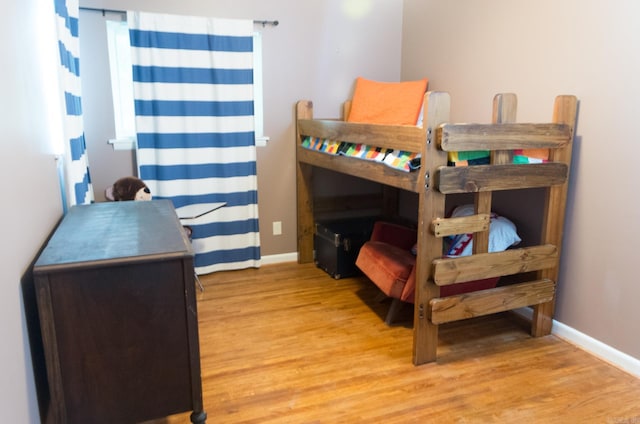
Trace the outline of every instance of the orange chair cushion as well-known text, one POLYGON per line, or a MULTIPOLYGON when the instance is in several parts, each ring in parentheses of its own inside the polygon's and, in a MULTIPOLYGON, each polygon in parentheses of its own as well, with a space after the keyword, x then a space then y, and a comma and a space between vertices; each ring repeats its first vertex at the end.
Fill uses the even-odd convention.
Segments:
POLYGON ((357 257, 356 264, 370 280, 374 282, 387 296, 395 298, 400 298, 410 274, 415 264, 415 258, 410 251, 402 249, 384 242, 374 241, 369 241, 363 245, 357 257))
MULTIPOLYGON (((415 295, 415 256, 408 251, 384 242, 376 241, 369 241, 364 244, 360 250, 355 265, 383 292, 390 297, 399 299, 405 302, 414 303, 415 295)), ((440 297, 444 297, 497 287, 499 277, 477 280, 440 287, 440 297)))

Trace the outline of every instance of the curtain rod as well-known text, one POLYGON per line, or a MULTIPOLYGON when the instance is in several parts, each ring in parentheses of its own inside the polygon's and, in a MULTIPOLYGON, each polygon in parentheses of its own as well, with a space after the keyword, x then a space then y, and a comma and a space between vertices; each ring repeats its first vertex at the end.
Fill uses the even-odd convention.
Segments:
MULTIPOLYGON (((80 6, 79 9, 81 10, 97 12, 101 12, 103 16, 108 13, 126 14, 126 11, 122 10, 109 9, 99 8, 84 7, 80 6)), ((276 26, 280 25, 278 20, 253 20, 253 23, 261 25, 264 27, 267 25, 276 26)))

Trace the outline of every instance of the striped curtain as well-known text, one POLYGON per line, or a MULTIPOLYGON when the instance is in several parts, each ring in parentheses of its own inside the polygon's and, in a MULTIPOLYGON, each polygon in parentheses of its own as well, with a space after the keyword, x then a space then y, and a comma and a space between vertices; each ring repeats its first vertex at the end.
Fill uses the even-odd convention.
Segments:
POLYGON ((66 194, 65 205, 85 204, 93 202, 94 198, 89 171, 82 113, 79 56, 80 51, 78 26, 79 7, 78 0, 54 0, 56 17, 56 28, 58 39, 58 47, 60 60, 59 67, 59 75, 60 85, 64 98, 64 123, 63 127, 64 137, 64 181, 65 187, 62 192, 66 194))
POLYGON ((253 109, 253 84, 252 21, 169 15, 140 12, 127 12, 132 54, 139 176, 150 187, 153 197, 171 199, 176 208, 193 204, 225 202, 226 206, 200 218, 196 224, 191 224, 197 274, 260 266, 260 248, 258 223, 256 158, 253 109))

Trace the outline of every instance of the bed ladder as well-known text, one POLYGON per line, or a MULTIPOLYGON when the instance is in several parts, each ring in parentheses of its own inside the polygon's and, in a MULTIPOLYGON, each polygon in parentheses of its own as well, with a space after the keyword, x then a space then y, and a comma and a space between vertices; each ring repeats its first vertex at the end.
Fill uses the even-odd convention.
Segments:
POLYGON ((574 128, 577 114, 577 99, 573 96, 559 96, 555 99, 552 122, 539 124, 515 123, 517 100, 515 94, 499 94, 494 98, 492 124, 447 124, 449 99, 448 93, 427 93, 425 100, 425 116, 433 130, 428 131, 434 140, 427 140, 427 181, 424 192, 419 194, 421 211, 431 211, 431 216, 421 218, 419 228, 417 281, 423 281, 416 288, 413 361, 417 365, 435 361, 438 338, 438 324, 530 306, 534 309, 531 333, 535 337, 550 334, 555 304, 555 293, 558 276, 574 128), (544 188, 545 194, 544 215, 539 245, 488 254, 489 224, 493 191, 531 188, 544 188), (517 274, 534 271, 535 276, 533 280, 476 292, 442 298, 439 297, 439 287, 466 281, 517 274), (443 237, 463 233, 474 233, 474 255, 458 258, 441 258, 437 253, 443 237), (447 167, 442 164, 443 151, 491 150, 491 164, 465 167, 447 167), (462 218, 444 218, 444 197, 456 193, 475 193, 475 215, 462 218), (545 163, 521 165, 511 163, 511 151, 522 149, 549 148, 549 161, 545 163), (446 110, 435 117, 427 117, 428 109, 446 110))

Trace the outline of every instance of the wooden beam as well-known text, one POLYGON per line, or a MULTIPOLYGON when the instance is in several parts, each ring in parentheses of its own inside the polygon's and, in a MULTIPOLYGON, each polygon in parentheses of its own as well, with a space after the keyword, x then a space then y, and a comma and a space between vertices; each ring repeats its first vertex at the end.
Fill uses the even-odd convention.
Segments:
POLYGON ((557 248, 553 245, 541 245, 537 246, 517 249, 512 249, 501 252, 487 253, 461 257, 434 259, 433 264, 433 281, 440 286, 481 279, 521 273, 550 268, 557 266, 559 256, 557 248))
POLYGON ((569 125, 550 123, 539 124, 519 123, 506 123, 501 125, 485 124, 444 124, 438 130, 437 139, 441 148, 446 151, 500 150, 551 148, 559 148, 565 146, 571 141, 572 129, 569 125))
MULTIPOLYGON (((567 198, 568 182, 568 177, 564 184, 550 187, 547 192, 541 238, 541 243, 549 243, 561 247, 562 243, 567 198)), ((555 98, 552 121, 556 123, 565 124, 571 128, 571 141, 573 138, 573 130, 577 119, 578 101, 575 96, 563 95, 555 98)), ((537 336, 548 335, 551 331, 552 323, 555 307, 555 301, 553 300, 535 307, 532 323, 532 335, 537 336)), ((550 160, 563 163, 570 167, 573 143, 569 143, 563 148, 550 151, 550 160)), ((539 273, 539 278, 549 278, 558 281, 559 271, 559 265, 551 269, 544 270, 539 273)))
MULTIPOLYGON (((492 108, 492 124, 499 124, 512 123, 516 121, 517 104, 517 99, 516 95, 507 93, 494 96, 492 108)), ((474 193, 474 210, 476 214, 491 214, 492 208, 493 195, 492 191, 479 191, 474 193)), ((489 230, 475 232, 473 235, 473 241, 472 254, 487 253, 489 250, 489 230)), ((491 150, 490 165, 504 164, 511 163, 511 150, 491 150)))
POLYGON ((298 145, 297 148, 297 161, 316 167, 324 168, 334 172, 345 174, 375 182, 391 185, 408 191, 415 192, 424 186, 419 183, 419 172, 405 172, 394 169, 384 163, 345 157, 340 155, 334 155, 311 150, 298 145), (353 161, 358 161, 355 165, 353 161))
POLYGON ((430 304, 430 319, 434 324, 438 324, 500 312, 551 301, 555 294, 555 281, 544 279, 481 291, 441 298, 431 299, 430 304))
POLYGON ((529 164, 482 165, 463 167, 441 167, 438 171, 436 184, 439 191, 445 194, 466 193, 542 187, 564 184, 568 176, 568 166, 563 163, 551 163, 529 164))
POLYGON ((430 232, 430 225, 436 218, 445 216, 445 196, 434 188, 429 176, 433 174, 438 167, 446 165, 447 159, 447 154, 439 149, 433 139, 435 128, 449 120, 451 98, 448 93, 427 92, 424 101, 425 149, 422 159, 422 166, 418 174, 425 183, 418 192, 419 196, 418 232, 416 266, 416 280, 414 310, 413 341, 413 364, 418 365, 435 361, 436 357, 438 341, 438 326, 433 324, 427 317, 430 300, 439 296, 440 289, 432 283, 432 269, 430 265, 433 259, 440 256, 442 248, 442 240, 433 236, 430 232))
MULTIPOLYGON (((492 123, 498 124, 515 123, 517 114, 517 96, 512 93, 499 93, 494 96, 493 103, 492 123)), ((503 164, 512 163, 513 154, 512 150, 495 150, 491 152, 491 164, 503 164)))
POLYGON ((488 230, 490 225, 490 214, 478 214, 476 215, 452 218, 436 218, 431 224, 431 231, 435 236, 440 238, 452 235, 471 233, 488 230))
MULTIPOLYGON (((313 183, 313 169, 310 165, 300 162, 298 157, 296 164, 296 190, 297 212, 297 240, 298 262, 303 263, 313 262, 313 247, 314 219, 312 187, 313 183)), ((296 103, 296 117, 310 119, 313 117, 313 102, 303 100, 296 103)), ((301 139, 300 128, 296 127, 297 135, 295 140, 296 146, 300 145, 301 139)), ((299 147, 295 150, 298 152, 299 147)))
POLYGON ((388 148, 414 152, 422 152, 425 139, 424 128, 415 126, 398 126, 347 122, 336 120, 322 120, 300 119, 298 124, 301 135, 333 140, 360 143, 383 148, 388 148))

